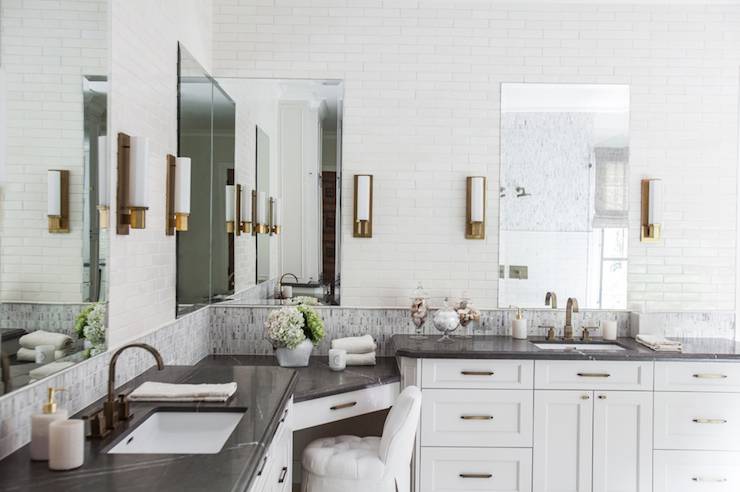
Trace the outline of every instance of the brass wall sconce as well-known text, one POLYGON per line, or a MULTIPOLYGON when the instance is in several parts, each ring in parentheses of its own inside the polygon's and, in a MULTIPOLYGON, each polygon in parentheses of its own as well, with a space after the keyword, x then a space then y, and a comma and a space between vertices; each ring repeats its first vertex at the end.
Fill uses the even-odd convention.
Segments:
POLYGON ((48 170, 48 188, 47 203, 48 231, 51 233, 70 233, 69 220, 69 178, 70 174, 68 170, 48 170))
POLYGON ((661 225, 663 221, 663 187, 661 179, 643 179, 641 182, 641 219, 640 238, 641 242, 655 242, 660 240, 661 236, 661 225))
POLYGON ((235 233, 235 211, 236 207, 235 200, 235 185, 225 185, 225 211, 226 231, 229 235, 235 233))
POLYGON ((166 235, 174 235, 175 231, 183 232, 188 230, 188 220, 190 213, 191 175, 191 159, 186 157, 179 157, 169 154, 166 159, 167 165, 166 224, 166 235))
POLYGON ((485 239, 486 215, 486 195, 487 181, 486 177, 478 176, 468 176, 466 182, 466 211, 465 234, 466 239, 475 239, 480 240, 485 239))
POLYGON ((240 216, 241 220, 240 227, 242 233, 247 234, 252 233, 252 207, 253 197, 250 191, 240 185, 240 216))
POLYGON ((99 222, 98 224, 100 229, 108 229, 110 225, 110 168, 108 160, 108 138, 106 135, 98 136, 97 143, 97 160, 98 164, 97 168, 98 180, 98 203, 97 208, 99 215, 99 222))
POLYGON ((373 216, 372 210, 373 198, 373 175, 354 175, 354 207, 353 236, 359 238, 368 238, 372 237, 373 216))
POLYGON ((265 192, 257 191, 253 191, 253 200, 254 198, 253 209, 254 214, 253 221, 253 229, 252 231, 253 235, 262 234, 266 234, 270 232, 270 227, 268 222, 267 203, 267 196, 265 192))
POLYGON ((144 229, 146 225, 146 210, 148 210, 148 181, 147 177, 148 165, 148 139, 144 137, 132 137, 122 132, 118 134, 117 197, 117 234, 122 235, 129 235, 129 228, 144 229))
POLYGON ((279 235, 281 230, 280 221, 280 199, 270 197, 270 225, 269 229, 270 235, 279 235))
POLYGON ((240 236, 242 232, 242 217, 241 213, 242 209, 242 187, 239 183, 235 185, 235 211, 234 232, 236 236, 240 236))

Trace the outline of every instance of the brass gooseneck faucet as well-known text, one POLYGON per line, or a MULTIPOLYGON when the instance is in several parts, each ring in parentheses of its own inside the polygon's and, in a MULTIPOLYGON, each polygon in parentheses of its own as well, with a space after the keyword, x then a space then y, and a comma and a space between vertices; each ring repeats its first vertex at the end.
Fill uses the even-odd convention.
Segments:
POLYGON ((579 312, 578 302, 576 298, 568 298, 566 308, 566 316, 563 337, 566 340, 573 340, 572 312, 579 312))

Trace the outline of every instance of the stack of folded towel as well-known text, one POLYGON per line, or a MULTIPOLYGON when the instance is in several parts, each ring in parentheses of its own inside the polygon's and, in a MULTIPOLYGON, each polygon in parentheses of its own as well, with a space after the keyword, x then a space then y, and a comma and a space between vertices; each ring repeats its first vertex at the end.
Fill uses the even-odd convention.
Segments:
POLYGON ((153 382, 145 382, 129 394, 129 400, 134 401, 156 401, 179 402, 225 402, 237 391, 237 382, 221 384, 176 384, 153 382))
POLYGON ((331 340, 331 348, 344 350, 347 351, 346 360, 346 366, 368 366, 376 364, 376 344, 373 338, 369 335, 357 337, 348 337, 331 340))
POLYGON ((36 361, 36 347, 41 346, 53 346, 55 351, 54 353, 55 360, 65 357, 73 344, 73 339, 65 334, 39 330, 20 337, 19 341, 20 347, 17 353, 17 359, 20 361, 36 361))
POLYGON ((641 344, 655 351, 665 351, 682 352, 682 345, 679 341, 671 340, 661 336, 644 334, 638 334, 636 337, 636 341, 641 344))

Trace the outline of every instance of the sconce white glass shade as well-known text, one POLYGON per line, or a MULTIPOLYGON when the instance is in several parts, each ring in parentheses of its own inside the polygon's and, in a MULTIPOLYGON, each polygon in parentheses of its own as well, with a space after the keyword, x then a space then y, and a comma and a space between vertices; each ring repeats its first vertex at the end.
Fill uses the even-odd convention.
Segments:
POLYGON ((357 215, 356 219, 359 221, 366 221, 370 220, 370 176, 358 176, 357 185, 357 215))
POLYGON ((256 209, 256 215, 257 223, 263 225, 267 224, 267 197, 265 192, 257 192, 256 209))
POLYGON ((47 215, 50 216, 57 217, 61 216, 61 172, 54 170, 48 170, 48 190, 47 215))
POLYGON ((484 177, 472 177, 471 182, 471 222, 484 222, 484 177))
POLYGON ((191 188, 191 159, 187 157, 179 157, 176 159, 175 176, 175 195, 174 212, 177 214, 190 214, 191 188))
POLYGON ((110 171, 108 163, 108 153, 107 136, 98 136, 97 144, 98 182, 98 205, 106 207, 110 206, 110 171))
POLYGON ((652 225, 657 224, 663 224, 663 182, 659 179, 651 179, 649 182, 648 216, 648 223, 652 225))
POLYGON ((241 220, 244 222, 252 222, 252 199, 251 190, 247 190, 246 188, 241 188, 241 220))
POLYGON ((148 138, 135 136, 130 139, 130 152, 131 154, 129 176, 129 197, 128 206, 134 208, 148 208, 148 181, 147 174, 148 168, 149 146, 148 138))
POLYGON ((225 190, 225 218, 226 222, 233 222, 235 219, 235 185, 226 185, 225 190))

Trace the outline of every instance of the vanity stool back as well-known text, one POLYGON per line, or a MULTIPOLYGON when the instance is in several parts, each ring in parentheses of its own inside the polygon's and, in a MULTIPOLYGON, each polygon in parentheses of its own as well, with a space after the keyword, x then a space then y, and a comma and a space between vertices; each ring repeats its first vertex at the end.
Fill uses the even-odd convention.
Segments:
POLYGON ((400 394, 385 420, 382 438, 372 437, 343 436, 319 439, 309 444, 304 451, 302 461, 303 469, 302 492, 410 492, 410 465, 421 408, 421 391, 415 386, 409 386, 400 394))

